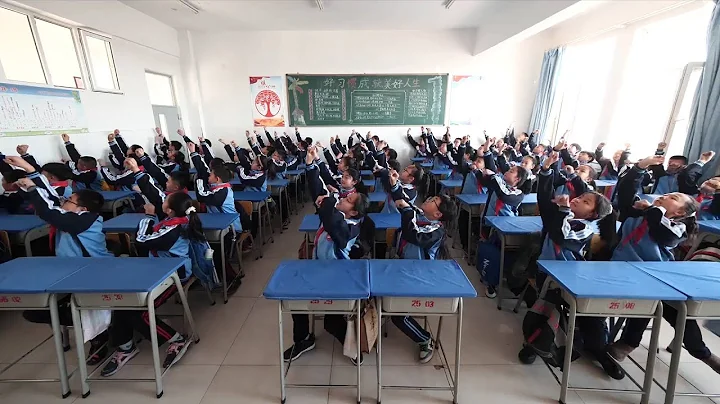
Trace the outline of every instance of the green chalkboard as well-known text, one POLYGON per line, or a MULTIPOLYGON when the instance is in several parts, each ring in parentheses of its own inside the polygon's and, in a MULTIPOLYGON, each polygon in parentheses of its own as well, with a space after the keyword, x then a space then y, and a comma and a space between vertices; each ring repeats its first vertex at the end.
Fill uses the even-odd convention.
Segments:
POLYGON ((430 125, 444 125, 448 82, 448 74, 388 75, 293 75, 286 75, 291 126, 339 126, 400 125, 407 126, 430 125))

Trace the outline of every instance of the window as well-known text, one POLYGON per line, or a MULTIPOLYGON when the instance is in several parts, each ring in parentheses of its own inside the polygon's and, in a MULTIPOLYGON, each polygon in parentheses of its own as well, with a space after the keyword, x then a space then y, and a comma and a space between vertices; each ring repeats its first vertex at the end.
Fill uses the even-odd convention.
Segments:
POLYGON ((684 154, 684 148, 688 134, 689 122, 693 100, 703 71, 703 63, 690 63, 685 67, 680 85, 677 91, 676 99, 668 126, 666 130, 665 141, 668 145, 666 152, 666 156, 679 155, 684 154))
POLYGON ((172 78, 169 76, 147 72, 145 74, 149 92, 151 105, 171 106, 175 106, 172 78))
POLYGON ((89 66, 91 82, 94 90, 99 91, 118 92, 119 88, 111 46, 109 39, 104 37, 81 30, 86 58, 89 66))
POLYGON ((35 83, 47 83, 30 23, 29 16, 0 7, 0 38, 4 38, 0 42, 0 64, 7 80, 20 81, 35 83))
POLYGON ((43 52, 53 85, 63 87, 77 88, 81 81, 82 75, 76 52, 75 45, 71 29, 42 20, 36 19, 37 32, 41 43, 43 52))

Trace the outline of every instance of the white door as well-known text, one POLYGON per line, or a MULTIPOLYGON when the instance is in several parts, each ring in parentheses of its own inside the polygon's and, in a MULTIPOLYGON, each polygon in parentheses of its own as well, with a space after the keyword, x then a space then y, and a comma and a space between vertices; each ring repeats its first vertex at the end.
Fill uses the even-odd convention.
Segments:
POLYGON ((146 71, 145 75, 147 84, 155 122, 155 126, 161 128, 163 134, 170 140, 177 140, 182 142, 182 138, 177 134, 177 130, 182 128, 182 119, 177 106, 172 76, 146 71))

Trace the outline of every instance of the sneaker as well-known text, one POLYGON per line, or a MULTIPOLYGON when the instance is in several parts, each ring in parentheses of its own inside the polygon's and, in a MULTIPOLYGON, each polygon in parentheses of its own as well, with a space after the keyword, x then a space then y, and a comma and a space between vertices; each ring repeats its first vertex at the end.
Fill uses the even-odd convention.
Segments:
POLYGON ((518 358, 521 363, 529 365, 534 363, 537 357, 536 353, 534 351, 531 347, 526 345, 521 350, 518 354, 518 358))
POLYGON ((711 354, 711 356, 705 359, 701 359, 701 361, 713 369, 716 373, 720 373, 720 359, 717 355, 711 354))
POLYGON ((491 286, 486 286, 486 287, 485 293, 486 297, 493 299, 496 298, 497 294, 495 287, 491 286))
POLYGON ((353 365, 353 366, 357 366, 361 365, 364 363, 364 357, 362 353, 361 352, 360 357, 359 365, 358 364, 357 358, 354 358, 350 359, 350 360, 353 365))
POLYGON ((289 362, 293 361, 297 359, 303 354, 315 348, 315 337, 311 334, 304 340, 298 342, 286 350, 283 355, 285 362, 289 362))
POLYGON ((595 359, 598 361, 607 375, 616 380, 621 380, 625 378, 625 373, 621 367, 612 359, 608 353, 603 354, 605 355, 597 355, 595 359))
POLYGON ((422 364, 428 363, 432 359, 434 352, 434 344, 432 339, 424 343, 420 344, 419 358, 419 362, 422 364))
POLYGON ((165 359, 163 363, 163 368, 168 368, 179 361, 185 353, 189 347, 190 342, 186 337, 181 336, 181 338, 174 342, 170 343, 166 351, 166 355, 165 359))
POLYGON ((119 348, 114 352, 111 359, 105 366, 101 371, 101 377, 109 377, 113 375, 119 371, 123 366, 135 356, 140 352, 137 346, 133 345, 133 347, 126 351, 119 348))
POLYGON ((86 364, 89 366, 96 366, 103 362, 106 358, 109 352, 108 346, 105 342, 101 343, 95 343, 95 341, 91 341, 91 345, 90 347, 89 354, 86 360, 86 364))
POLYGON ((608 346, 608 352, 616 361, 620 362, 624 361, 631 352, 636 349, 621 341, 618 341, 608 346))

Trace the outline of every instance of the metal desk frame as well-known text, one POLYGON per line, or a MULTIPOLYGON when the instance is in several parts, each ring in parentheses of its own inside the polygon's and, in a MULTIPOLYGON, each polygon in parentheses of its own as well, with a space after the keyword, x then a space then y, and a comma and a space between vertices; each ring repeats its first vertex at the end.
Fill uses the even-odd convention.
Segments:
MULTIPOLYGON (((156 387, 156 397, 161 399, 163 392, 162 376, 172 367, 161 370, 156 323, 156 315, 154 301, 155 297, 164 291, 156 292, 162 284, 147 294, 147 300, 144 305, 134 306, 118 306, 114 305, 102 306, 79 306, 74 295, 71 299, 71 308, 76 342, 82 392, 82 397, 86 398, 90 393, 89 381, 125 381, 144 382, 155 381, 156 387), (131 310, 148 311, 154 371, 155 375, 154 379, 143 379, 91 378, 97 371, 101 369, 112 359, 112 355, 99 365, 89 374, 85 360, 84 338, 80 314, 80 310, 96 310, 94 309, 111 310, 131 310)), ((189 344, 196 343, 200 341, 184 290, 176 271, 166 279, 172 279, 183 306, 186 319, 192 332, 189 336, 189 344)), ((97 294, 113 294, 111 291, 97 294)))

